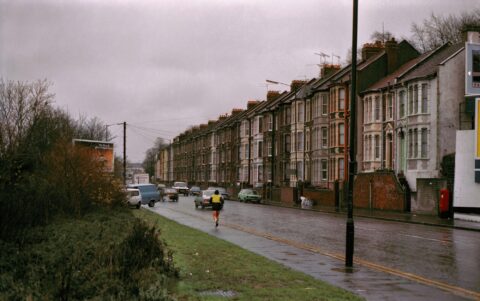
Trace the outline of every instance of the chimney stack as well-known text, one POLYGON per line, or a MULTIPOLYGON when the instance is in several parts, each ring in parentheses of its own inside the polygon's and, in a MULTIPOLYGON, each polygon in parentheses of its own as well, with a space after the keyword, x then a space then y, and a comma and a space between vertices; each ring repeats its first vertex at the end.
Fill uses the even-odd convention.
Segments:
POLYGON ((291 84, 290 88, 291 86, 291 91, 296 91, 300 89, 304 84, 306 84, 307 81, 303 80, 292 80, 291 84))
POLYGON ((340 65, 330 64, 324 64, 322 67, 320 74, 320 78, 323 78, 339 70, 340 70, 340 65))
POLYGON ((377 40, 375 43, 367 43, 363 45, 362 50, 362 61, 368 60, 370 58, 384 49, 384 44, 383 46, 382 42, 377 40))
POLYGON ((275 91, 271 90, 267 92, 267 94, 266 99, 268 103, 268 101, 272 101, 274 100, 280 96, 280 92, 279 91, 275 91))
POLYGON ((247 110, 248 110, 256 106, 259 102, 260 101, 254 100, 249 100, 247 103, 247 110))
POLYGON ((237 108, 233 108, 235 109, 232 109, 231 115, 233 116, 238 114, 244 111, 242 110, 244 109, 237 108))
POLYGON ((390 74, 398 68, 398 45, 397 41, 393 38, 392 38, 385 43, 385 50, 387 57, 387 74, 390 74))

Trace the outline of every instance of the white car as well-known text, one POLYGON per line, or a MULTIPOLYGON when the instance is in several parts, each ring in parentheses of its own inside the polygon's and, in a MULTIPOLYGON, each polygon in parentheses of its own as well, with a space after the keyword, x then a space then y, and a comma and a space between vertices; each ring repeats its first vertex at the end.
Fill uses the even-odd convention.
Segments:
POLYGON ((183 194, 184 196, 188 196, 189 192, 189 190, 188 186, 186 182, 174 182, 174 184, 172 188, 176 189, 179 194, 183 194))
POLYGON ((140 191, 141 190, 137 189, 131 188, 127 188, 126 195, 127 193, 127 204, 133 206, 135 206, 138 210, 141 206, 142 201, 140 191))

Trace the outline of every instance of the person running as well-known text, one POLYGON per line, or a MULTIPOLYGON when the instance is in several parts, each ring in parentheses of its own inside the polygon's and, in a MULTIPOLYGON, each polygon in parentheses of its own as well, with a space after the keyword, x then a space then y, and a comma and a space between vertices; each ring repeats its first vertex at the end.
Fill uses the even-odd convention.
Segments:
POLYGON ((222 208, 223 206, 224 200, 221 195, 220 195, 218 190, 215 190, 214 194, 211 196, 210 200, 211 206, 212 204, 213 215, 214 223, 215 221, 215 226, 218 227, 219 217, 219 212, 222 208))

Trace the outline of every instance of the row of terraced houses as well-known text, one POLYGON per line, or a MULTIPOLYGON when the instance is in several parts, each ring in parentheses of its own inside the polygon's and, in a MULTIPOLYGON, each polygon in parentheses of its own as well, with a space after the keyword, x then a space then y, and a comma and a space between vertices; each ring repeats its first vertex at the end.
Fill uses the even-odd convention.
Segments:
MULTIPOLYGON (((156 168, 156 177, 159 182, 183 181, 204 187, 213 185, 226 187, 233 193, 242 187, 253 187, 261 191, 267 200, 296 203, 299 194, 305 195, 321 205, 334 205, 336 182, 341 192, 348 171, 350 87, 351 65, 344 66, 324 64, 319 77, 308 81, 292 80, 289 92, 268 91, 265 100, 248 101, 246 109, 233 109, 230 114, 220 115, 218 119, 193 127, 174 138, 171 144, 159 152, 156 168)), ((355 147, 357 167, 354 189, 354 206, 366 208, 422 212, 435 214, 438 204, 438 189, 445 187, 453 189, 453 176, 451 154, 455 152, 455 134, 457 130, 473 129, 473 114, 465 97, 465 44, 446 44, 422 55, 409 42, 392 40, 363 45, 357 67, 356 126, 357 143, 355 147)))

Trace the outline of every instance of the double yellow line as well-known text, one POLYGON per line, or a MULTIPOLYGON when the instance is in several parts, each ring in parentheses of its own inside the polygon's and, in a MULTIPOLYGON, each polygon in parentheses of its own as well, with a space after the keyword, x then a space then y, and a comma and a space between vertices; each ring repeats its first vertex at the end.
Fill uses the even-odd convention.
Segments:
MULTIPOLYGON (((439 281, 430 279, 414 274, 380 265, 354 256, 354 262, 359 265, 378 271, 404 278, 419 283, 438 288, 451 293, 470 299, 480 301, 480 292, 473 291, 439 281)), ((345 256, 341 254, 327 251, 315 246, 298 242, 275 236, 268 233, 258 231, 254 229, 230 223, 222 223, 223 226, 240 231, 281 243, 292 246, 296 248, 327 256, 341 261, 345 261, 345 256)), ((210 219, 202 217, 192 214, 169 208, 167 209, 191 216, 195 218, 210 221, 210 219)))

